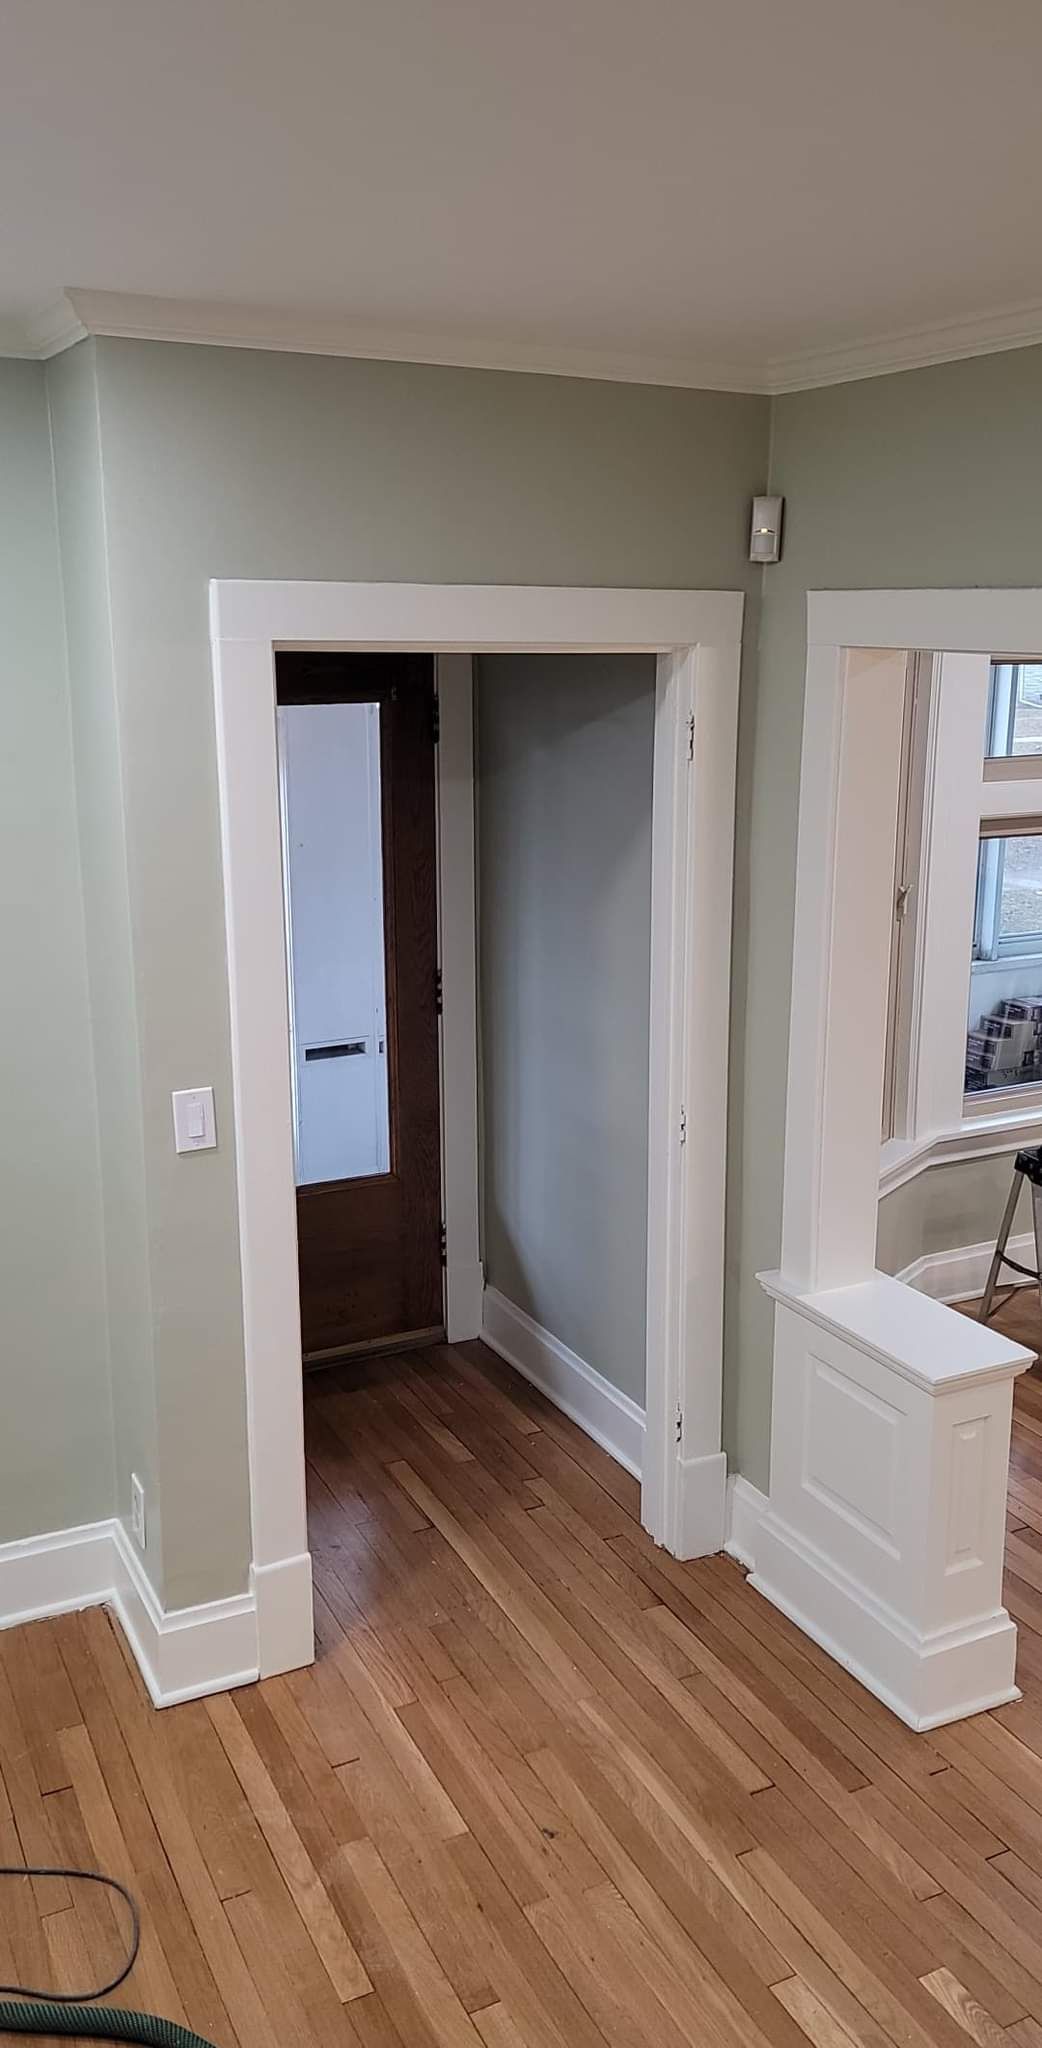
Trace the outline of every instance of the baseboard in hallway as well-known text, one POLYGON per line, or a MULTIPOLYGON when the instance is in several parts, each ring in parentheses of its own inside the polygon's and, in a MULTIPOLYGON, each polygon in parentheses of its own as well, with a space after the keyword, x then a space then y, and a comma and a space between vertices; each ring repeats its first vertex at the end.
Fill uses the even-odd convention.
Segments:
POLYGON ((495 1288, 486 1287, 483 1298, 481 1339, 509 1363, 632 1474, 640 1478, 644 1450, 645 1410, 495 1288))
MULTIPOLYGON (((949 1305, 983 1293, 994 1249, 994 1240, 947 1249, 924 1255, 895 1274, 897 1279, 937 1300, 949 1305)), ((1034 1237, 1029 1231, 1011 1238, 1007 1248, 1011 1257, 1029 1265, 1034 1257, 1034 1237)), ((1029 1284, 1022 1277, 1005 1271, 1002 1286, 1029 1284)))

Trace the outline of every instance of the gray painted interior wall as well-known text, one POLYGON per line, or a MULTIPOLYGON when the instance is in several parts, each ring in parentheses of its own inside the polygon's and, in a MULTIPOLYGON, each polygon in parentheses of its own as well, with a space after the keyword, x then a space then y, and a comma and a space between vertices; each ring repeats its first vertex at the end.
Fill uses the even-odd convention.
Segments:
MULTIPOLYGON (((759 661, 743 707, 736 915, 729 1262, 732 1284, 725 1418, 727 1448, 742 1472, 761 1488, 768 1483, 771 1311, 753 1276, 779 1256, 789 993, 795 881, 795 846, 806 644, 805 605, 808 588, 1036 585, 1041 580, 1037 481, 1042 461, 1042 350, 1033 348, 782 397, 773 405, 771 488, 786 495, 785 543, 782 563, 765 571, 759 661)), ((912 1182, 927 1215, 943 1199, 940 1167, 912 1182)), ((973 1235, 987 1237, 987 1221, 973 1235)))
POLYGON ((3 743, 0 747, 0 869, 3 903, 3 997, 0 1003, 0 1054, 4 1103, 0 1196, 0 1258, 2 1433, 0 1437, 0 1541, 105 1518, 113 1512, 113 1469, 99 1161, 71 731, 44 373, 41 365, 0 360, 0 670, 3 680, 3 743))
MULTIPOLYGON (((942 1251, 994 1241, 1009 1192, 1015 1146, 1006 1152, 976 1159, 938 1163, 883 1198, 879 1205, 877 1261, 882 1272, 899 1273, 920 1259, 942 1251)), ((1030 1203, 1023 1192, 1013 1227, 1017 1233, 1031 1229, 1030 1203)))
POLYGON ((648 1132, 651 827, 655 689, 654 656, 482 656, 475 664, 480 1006, 483 1115, 483 1253, 488 1281, 635 1400, 644 1403, 648 1132))
MULTIPOLYGON (((757 589, 745 558, 749 498, 766 472, 768 409, 765 399, 551 378, 154 343, 96 343, 101 454, 137 1004, 152 1330, 163 1520, 162 1589, 168 1606, 236 1592, 245 1582, 249 1543, 240 1291, 207 585, 211 576, 619 584, 757 589), (172 1152, 169 1091, 210 1081, 215 1086, 219 1150, 180 1158, 172 1152)), ((755 601, 749 605, 750 646, 755 646, 755 601)))
POLYGON ((141 1109, 141 1061, 122 758, 121 711, 117 695, 108 569, 94 343, 60 355, 48 368, 47 387, 56 494, 76 788, 76 808, 87 938, 91 1037, 97 1102, 114 1439, 116 1511, 129 1522, 131 1472, 140 1478, 146 1494, 146 1567, 158 1591, 162 1588, 161 1510, 153 1346, 153 1316, 147 1257, 147 1192, 141 1109))

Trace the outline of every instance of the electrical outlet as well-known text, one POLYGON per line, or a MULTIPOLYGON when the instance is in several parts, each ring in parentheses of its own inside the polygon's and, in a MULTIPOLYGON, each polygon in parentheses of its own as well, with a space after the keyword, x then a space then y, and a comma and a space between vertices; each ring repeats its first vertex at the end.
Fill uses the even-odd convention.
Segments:
POLYGON ((145 1495, 143 1486, 137 1475, 131 1474, 131 1531, 140 1548, 144 1551, 146 1543, 145 1495))

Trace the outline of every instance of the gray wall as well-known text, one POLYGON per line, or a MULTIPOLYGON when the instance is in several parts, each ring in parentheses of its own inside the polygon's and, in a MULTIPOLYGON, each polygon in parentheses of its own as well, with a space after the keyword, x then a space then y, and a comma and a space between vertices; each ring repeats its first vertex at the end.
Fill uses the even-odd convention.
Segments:
MULTIPOLYGON (((725 1405, 726 1443, 740 1470, 762 1488, 768 1479, 771 1313, 753 1275, 777 1263, 780 1245, 783 1131, 794 894, 796 825, 805 659, 805 601, 808 588, 1038 584, 1042 559, 1038 490, 1042 461, 1042 349, 1029 349, 780 398, 773 406, 771 487, 787 496, 784 560, 765 572, 759 671, 743 705, 737 890, 732 1173, 728 1259, 733 1283, 725 1405)), ((937 1168, 916 1182, 926 1203, 941 1199, 937 1168)))
POLYGON ((129 1521, 131 1472, 140 1478, 146 1494, 146 1564, 152 1580, 161 1589, 161 1514, 153 1348, 153 1319, 147 1253, 147 1196, 141 1109, 140 1045, 128 860, 120 708, 117 696, 106 546, 104 497, 93 342, 60 356, 49 366, 47 382, 57 499, 82 880, 87 934, 92 1046, 96 1081, 112 1390, 117 1513, 129 1521))
POLYGON ((0 747, 0 871, 3 906, 3 993, 0 1014, 4 1173, 0 1181, 0 1393, 0 1542, 111 1515, 113 1480, 100 1183, 83 908, 55 514, 44 375, 41 365, 0 360, 0 660, 3 685, 3 743, 0 747))
MULTIPOLYGON (((103 1171, 119 1392, 118 1498, 123 1506, 131 1459, 143 1463, 163 1506, 162 1550, 149 1564, 170 1605, 232 1592, 244 1583, 249 1537, 227 1010, 207 612, 211 575, 745 586, 750 593, 740 729, 724 1435, 733 1461, 761 1487, 768 1475, 770 1314, 752 1275, 778 1259, 806 589, 826 586, 1037 583, 1040 557, 1037 489, 1042 453, 1042 350, 1032 349, 784 398, 773 405, 772 484, 788 496, 785 560, 765 573, 760 662, 755 583, 744 564, 749 496, 765 481, 768 403, 739 396, 108 340, 84 345, 48 366, 60 485, 94 1033, 103 1103, 103 1171), (208 1080, 217 1087, 220 1150, 177 1160, 170 1145, 169 1090, 208 1080)), ((47 1183, 47 1212, 86 1218, 76 1242, 97 1244, 97 1203, 69 788, 68 734, 58 713, 60 644, 42 602, 8 640, 46 678, 39 704, 16 704, 15 725, 36 718, 25 756, 43 761, 33 798, 55 802, 65 825, 47 844, 69 942, 45 961, 34 929, 16 926, 26 985, 61 989, 53 1015, 71 1018, 62 1152, 47 1183)), ((101 1300, 93 1254, 58 1288, 50 1260, 46 1313, 16 1260, 8 1322, 45 1376, 46 1429, 76 1373, 97 1392, 99 1376, 40 1331, 96 1329, 101 1300), (84 1314, 62 1317, 65 1284, 84 1314)), ((23 501, 21 451, 4 505, 14 594, 56 587, 44 471, 23 501)), ((3 1500, 22 1532, 96 1511, 80 1494, 85 1463, 58 1452, 46 1496, 29 1486, 3 1500)), ((930 1233, 901 1189, 883 1255, 907 1261, 930 1233)), ((19 1139, 18 1157, 44 1164, 55 1135, 46 1103, 19 1139)), ((71 1426, 98 1470, 100 1410, 92 1394, 71 1426)), ((915 1200, 947 1204, 945 1168, 921 1176, 915 1200)), ((40 372, 7 365, 29 419, 40 372)), ((40 1419, 24 1418, 29 1452, 40 1419)))
POLYGON ((766 471, 768 403, 752 397, 167 344, 104 341, 96 344, 102 469, 135 972, 163 1535, 162 1584, 168 1605, 234 1593, 245 1581, 249 1534, 227 1000, 207 602, 210 577, 294 577, 741 587, 745 581, 748 502, 766 471), (171 1145, 169 1091, 210 1081, 215 1085, 220 1148, 178 1159, 171 1145))
POLYGON ((643 1403, 646 1293, 651 830, 655 684, 654 656, 483 656, 476 664, 479 947, 483 1132, 483 1253, 488 1281, 636 1401, 643 1403))
MULTIPOLYGON (((1016 1145, 1006 1152, 982 1158, 946 1162, 933 1166, 881 1199, 879 1207, 876 1261, 882 1271, 897 1274, 919 1259, 947 1250, 994 1241, 1009 1192, 1016 1145)), ((1025 1189, 1018 1207, 1013 1231, 1028 1231, 1031 1227, 1030 1205, 1025 1189)))

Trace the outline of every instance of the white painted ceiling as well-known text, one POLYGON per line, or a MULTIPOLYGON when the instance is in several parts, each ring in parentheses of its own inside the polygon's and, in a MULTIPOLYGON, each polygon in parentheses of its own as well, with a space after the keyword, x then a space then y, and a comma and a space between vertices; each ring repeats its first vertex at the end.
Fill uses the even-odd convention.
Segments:
MULTIPOLYGON (((584 366, 755 386, 801 379, 788 358, 837 361, 876 338, 937 329, 936 345, 912 339, 909 359, 1042 335, 1042 204, 1039 139, 1042 10, 1033 0, 369 0, 0 0, 0 340, 9 353, 39 350, 41 323, 65 288, 198 302, 185 323, 257 332, 373 332, 375 352, 584 366)), ((135 320, 121 301, 84 299, 86 325, 150 329, 146 307, 135 320)))

